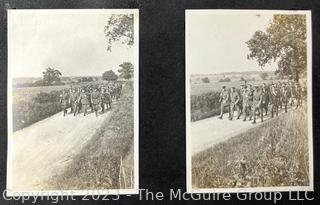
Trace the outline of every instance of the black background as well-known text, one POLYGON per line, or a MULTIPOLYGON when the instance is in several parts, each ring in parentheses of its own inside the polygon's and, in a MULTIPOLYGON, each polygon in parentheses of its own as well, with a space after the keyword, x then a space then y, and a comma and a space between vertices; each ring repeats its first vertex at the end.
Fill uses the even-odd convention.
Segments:
MULTIPOLYGON (((0 131, 0 188, 1 192, 0 204, 20 204, 20 201, 3 201, 2 192, 6 185, 7 129, 7 97, 6 93, 7 87, 7 27, 6 8, 29 9, 72 9, 109 8, 139 8, 139 38, 139 93, 139 109, 139 183, 141 189, 148 189, 154 192, 160 191, 167 194, 170 188, 186 190, 185 107, 185 9, 269 9, 282 10, 293 9, 312 10, 313 64, 313 119, 314 167, 315 201, 291 201, 292 204, 316 204, 319 199, 319 149, 320 145, 319 136, 319 40, 320 26, 319 21, 320 1, 274 0, 255 1, 245 0, 210 0, 205 1, 195 0, 186 1, 168 0, 138 0, 134 1, 124 0, 85 0, 81 1, 71 0, 39 0, 35 1, 27 0, 5 1, 1 0, 0 33, 0 131)), ((231 201, 169 201, 167 197, 162 201, 140 201, 138 196, 123 196, 117 201, 60 201, 64 204, 192 204, 196 203, 211 204, 272 204, 272 201, 238 201, 234 194, 231 201)), ((39 204, 50 204, 50 201, 38 201, 39 204)), ((276 204, 285 204, 289 202, 284 200, 276 204)), ((288 198, 286 193, 283 198, 288 198)))

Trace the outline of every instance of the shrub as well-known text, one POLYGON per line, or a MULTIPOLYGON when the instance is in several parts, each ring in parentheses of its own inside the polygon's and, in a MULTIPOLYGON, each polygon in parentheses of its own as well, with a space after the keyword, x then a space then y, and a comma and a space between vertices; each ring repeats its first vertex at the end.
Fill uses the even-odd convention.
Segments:
POLYGON ((218 81, 220 82, 231 82, 231 79, 227 77, 225 78, 223 78, 218 81))
POLYGON ((23 99, 13 103, 13 131, 16 131, 48 117, 61 111, 62 109, 59 100, 60 91, 52 91, 49 93, 41 92, 34 97, 30 100, 25 100, 23 99))
POLYGON ((205 83, 210 83, 210 81, 208 77, 204 77, 206 78, 202 78, 202 82, 205 83))
POLYGON ((191 107, 191 121, 195 121, 217 115, 220 113, 220 102, 219 104, 220 92, 216 92, 212 91, 214 92, 210 92, 199 95, 193 95, 192 94, 190 103, 191 107))

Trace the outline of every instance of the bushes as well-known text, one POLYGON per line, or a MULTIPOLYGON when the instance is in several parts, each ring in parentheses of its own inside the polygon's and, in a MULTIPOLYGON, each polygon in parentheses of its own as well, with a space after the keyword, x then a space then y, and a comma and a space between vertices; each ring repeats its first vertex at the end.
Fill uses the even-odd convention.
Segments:
POLYGON ((62 109, 59 100, 59 95, 60 91, 52 91, 49 93, 41 92, 30 100, 26 100, 22 95, 20 100, 14 101, 13 106, 13 131, 16 131, 48 117, 61 111, 62 109))
POLYGON ((204 77, 206 78, 202 78, 202 82, 205 83, 210 83, 210 81, 208 77, 204 77))
POLYGON ((220 93, 218 92, 209 92, 199 95, 193 95, 192 94, 190 103, 191 105, 191 121, 195 121, 217 115, 220 113, 220 102, 219 104, 220 93))
POLYGON ((244 187, 261 187, 284 186, 305 186, 309 185, 308 148, 307 112, 305 107, 298 110, 291 111, 250 130, 219 144, 192 157, 192 183, 194 187, 203 188, 221 188, 244 187))
POLYGON ((223 78, 218 81, 220 82, 231 82, 231 79, 228 77, 224 78, 223 78))

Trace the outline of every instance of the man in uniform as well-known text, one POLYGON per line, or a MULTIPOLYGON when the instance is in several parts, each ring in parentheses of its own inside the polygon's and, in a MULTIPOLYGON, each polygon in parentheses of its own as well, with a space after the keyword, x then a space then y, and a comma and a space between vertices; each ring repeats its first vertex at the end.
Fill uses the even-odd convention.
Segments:
POLYGON ((237 119, 241 118, 240 117, 241 112, 240 111, 239 102, 240 98, 238 93, 235 88, 236 87, 232 87, 231 89, 230 96, 230 112, 232 112, 228 115, 230 116, 229 119, 232 120, 234 115, 234 110, 236 110, 238 114, 237 119))
POLYGON ((261 115, 261 122, 263 122, 263 114, 261 108, 262 98, 262 94, 258 86, 259 85, 255 85, 255 89, 253 94, 253 98, 252 113, 254 117, 253 118, 253 122, 251 123, 255 124, 256 122, 256 116, 258 110, 260 117, 261 115))
POLYGON ((276 116, 278 116, 279 104, 280 98, 280 94, 276 85, 272 85, 271 90, 272 108, 271 106, 271 118, 275 117, 274 116, 274 111, 276 114, 276 116))
POLYGON ((245 85, 241 85, 241 87, 239 91, 239 100, 238 104, 239 106, 240 112, 239 116, 241 116, 243 112, 243 97, 245 90, 245 85))
POLYGON ((62 106, 63 111, 63 115, 64 117, 67 113, 68 104, 69 100, 69 96, 67 92, 64 90, 62 90, 62 94, 60 96, 60 102, 62 106))
POLYGON ((219 101, 221 104, 221 110, 220 114, 219 119, 222 119, 224 112, 225 107, 227 107, 229 110, 228 109, 229 113, 229 119, 230 117, 230 111, 229 96, 229 92, 227 91, 225 86, 222 86, 222 90, 220 94, 220 98, 219 101))
POLYGON ((249 84, 249 89, 248 89, 249 91, 247 95, 248 95, 248 110, 250 114, 249 113, 250 118, 249 116, 249 121, 253 120, 252 119, 253 113, 252 114, 253 99, 253 94, 254 92, 252 84, 249 84))
POLYGON ((288 85, 284 83, 282 85, 282 103, 284 106, 285 112, 287 112, 287 108, 290 96, 290 91, 289 93, 288 85))
POLYGON ((97 118, 98 115, 99 105, 101 102, 101 97, 100 93, 99 93, 97 88, 94 88, 93 92, 91 93, 91 97, 92 107, 95 112, 97 118))
POLYGON ((262 113, 261 113, 263 116, 263 112, 265 109, 265 115, 269 114, 268 113, 268 109, 270 98, 270 93, 268 88, 265 84, 262 86, 261 95, 262 95, 261 110, 262 113))
POLYGON ((70 93, 69 100, 69 104, 70 102, 71 109, 70 113, 74 113, 76 109, 77 105, 77 97, 78 97, 75 89, 72 89, 70 93))
POLYGON ((243 121, 246 121, 246 119, 249 113, 249 112, 248 108, 249 110, 248 95, 249 91, 247 85, 244 85, 244 89, 242 97, 242 103, 243 111, 242 113, 244 114, 244 118, 243 121))
POLYGON ((90 104, 90 95, 87 93, 86 93, 85 89, 82 89, 81 94, 79 96, 79 102, 80 102, 82 107, 84 111, 84 116, 86 116, 88 107, 90 104))
POLYGON ((101 95, 101 104, 103 114, 105 111, 105 109, 111 109, 111 97, 109 93, 108 93, 106 89, 103 89, 101 95))

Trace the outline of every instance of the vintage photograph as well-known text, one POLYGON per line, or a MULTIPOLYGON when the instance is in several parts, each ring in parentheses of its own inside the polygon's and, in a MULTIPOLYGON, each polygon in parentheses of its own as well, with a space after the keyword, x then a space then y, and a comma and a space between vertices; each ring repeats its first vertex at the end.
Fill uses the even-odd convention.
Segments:
POLYGON ((241 10, 186 10, 186 94, 187 190, 194 193, 209 192, 241 192, 264 191, 300 191, 313 190, 312 111, 311 15, 311 11, 241 10))
POLYGON ((83 195, 90 194, 94 191, 99 194, 138 194, 138 188, 138 46, 139 11, 135 9, 108 9, 22 10, 8 10, 8 150, 7 173, 7 194, 25 191, 34 193, 39 192, 45 194, 52 192, 69 191, 76 195, 83 195))

